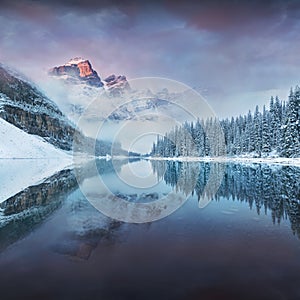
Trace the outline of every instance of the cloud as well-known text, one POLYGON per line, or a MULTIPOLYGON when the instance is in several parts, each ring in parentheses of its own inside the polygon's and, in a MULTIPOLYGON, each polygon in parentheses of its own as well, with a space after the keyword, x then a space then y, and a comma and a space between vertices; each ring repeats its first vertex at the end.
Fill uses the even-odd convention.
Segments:
POLYGON ((235 101, 243 112, 249 108, 249 97, 244 102, 239 95, 261 95, 263 91, 288 89, 292 85, 297 83, 300 63, 299 53, 300 41, 298 37, 300 26, 300 4, 296 1, 203 1, 199 3, 191 1, 153 1, 149 3, 138 1, 86 1, 2 1, 0 13, 0 60, 11 64, 36 80, 41 80, 49 67, 61 64, 75 56, 82 56, 90 59, 94 67, 102 77, 115 73, 125 74, 130 78, 149 76, 161 76, 181 81, 192 86, 213 87, 208 99, 215 108, 224 107, 223 103, 235 101))

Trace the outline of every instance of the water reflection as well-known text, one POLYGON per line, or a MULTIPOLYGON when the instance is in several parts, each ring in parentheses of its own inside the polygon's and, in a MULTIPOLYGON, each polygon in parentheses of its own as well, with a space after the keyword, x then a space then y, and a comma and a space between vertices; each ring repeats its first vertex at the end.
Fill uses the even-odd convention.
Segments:
POLYGON ((122 223, 106 217, 99 213, 84 197, 78 189, 65 200, 63 211, 56 218, 56 222, 62 226, 63 226, 63 230, 58 230, 58 234, 54 242, 49 247, 56 253, 72 259, 83 260, 88 260, 93 252, 99 244, 114 244, 118 242, 118 237, 117 232, 121 226, 122 223))
MULTIPOLYGON (((28 188, 1 204, 0 229, 0 269, 1 295, 5 295, 7 299, 84 299, 93 297, 99 299, 212 299, 226 297, 232 299, 282 299, 283 295, 290 299, 299 299, 299 241, 290 233, 290 224, 294 233, 299 236, 299 168, 262 165, 217 164, 155 161, 147 162, 160 182, 151 189, 132 189, 117 179, 116 172, 126 171, 128 160, 115 162, 102 160, 96 162, 98 171, 117 196, 128 202, 153 202, 172 190, 193 196, 173 214, 156 222, 144 224, 131 224, 119 222, 103 215, 90 204, 79 189, 72 170, 64 170, 40 184, 28 188), (210 205, 202 211, 197 207, 212 173, 225 168, 225 175, 219 189, 210 205), (274 223, 281 223, 281 226, 273 226, 269 216, 255 216, 266 212, 272 217, 274 223)), ((99 175, 89 163, 77 170, 87 188, 96 189, 93 178, 99 175)), ((137 161, 131 164, 132 168, 145 167, 145 161, 139 165, 137 161)))
MULTIPOLYGON (((289 166, 278 166, 263 164, 244 165, 231 163, 226 165, 224 176, 220 188, 213 198, 216 201, 225 198, 231 201, 237 200, 243 202, 248 202, 250 210, 255 208, 258 215, 270 211, 273 223, 280 224, 282 220, 289 219, 293 233, 300 237, 300 168, 289 166)), ((158 161, 150 161, 154 171, 160 179, 164 180, 166 184, 187 194, 191 193, 196 195, 199 202, 209 178, 209 174, 213 168, 219 168, 221 163, 158 161), (184 173, 184 181, 179 180, 184 173)))
POLYGON ((20 239, 33 230, 37 225, 41 223, 51 214, 60 207, 62 202, 68 193, 77 188, 77 182, 72 170, 64 170, 47 179, 43 183, 29 187, 10 198, 0 204, 0 250, 2 250, 11 244, 20 239))
MULTIPOLYGON (((97 175, 90 172, 93 168, 91 167, 92 161, 74 169, 69 169, 63 170, 46 179, 42 183, 28 187, 0 204, 0 252, 10 245, 23 238, 39 226, 57 210, 62 207, 63 203, 69 198, 72 193, 77 191, 75 199, 73 195, 71 209, 68 215, 79 215, 78 210, 79 207, 92 206, 83 197, 78 190, 78 183, 81 179, 75 176, 75 172, 81 176, 82 180, 97 175)), ((77 237, 81 244, 84 244, 84 240, 88 241, 92 239, 99 239, 103 232, 107 235, 109 229, 115 227, 115 222, 111 219, 109 223, 109 228, 100 227, 91 232, 87 230, 83 233, 81 232, 77 237)), ((114 167, 111 162, 107 162, 104 160, 97 160, 96 164, 99 171, 104 174, 107 174, 115 171, 114 167)), ((90 220, 91 215, 95 209, 91 207, 90 211, 85 209, 85 218, 90 220)), ((77 256, 88 257, 87 251, 83 250, 77 256)), ((128 161, 120 161, 115 165, 120 168, 120 166, 128 161)), ((75 236, 73 231, 72 235, 75 236)), ((98 212, 96 211, 98 217, 98 212)))
MULTIPOLYGON (((218 191, 215 195, 211 195, 214 201, 238 201, 248 203, 250 209, 255 209, 258 215, 270 212, 271 217, 274 224, 279 224, 284 220, 289 220, 292 232, 300 238, 300 169, 292 166, 275 166, 260 164, 249 165, 189 162, 155 161, 148 162, 152 169, 154 174, 160 182, 152 188, 140 190, 126 186, 115 174, 122 173, 129 160, 120 160, 115 162, 103 160, 96 160, 97 170, 108 184, 116 197, 123 199, 127 203, 150 203, 156 201, 173 190, 176 194, 193 195, 191 201, 196 198, 199 202, 203 194, 211 173, 220 170, 225 170, 224 176, 218 191)), ((95 248, 101 243, 116 243, 119 239, 117 232, 121 229, 123 223, 102 215, 85 198, 78 187, 77 179, 81 180, 92 193, 95 188, 94 178, 100 175, 94 172, 93 162, 76 169, 78 175, 75 179, 74 170, 64 170, 47 179, 41 184, 27 188, 0 204, 0 251, 29 234, 51 215, 56 211, 60 211, 61 222, 68 222, 56 230, 58 231, 56 242, 50 246, 54 252, 71 257, 83 259, 88 259, 95 248)), ((134 160, 131 167, 139 167, 139 161, 134 160)), ((102 201, 107 201, 104 194, 102 201)), ((144 160, 142 164, 144 168, 144 160)))

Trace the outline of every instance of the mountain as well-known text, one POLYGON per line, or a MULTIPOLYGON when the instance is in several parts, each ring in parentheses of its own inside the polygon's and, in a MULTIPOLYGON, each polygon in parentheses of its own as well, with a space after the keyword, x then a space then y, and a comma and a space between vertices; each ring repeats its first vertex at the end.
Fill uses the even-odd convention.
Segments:
POLYGON ((109 76, 102 81, 97 72, 93 69, 91 64, 89 60, 84 59, 80 57, 75 57, 77 58, 73 58, 63 65, 51 68, 48 72, 49 75, 56 78, 62 79, 64 82, 76 85, 85 85, 89 87, 95 87, 94 92, 98 92, 102 90, 102 86, 106 90, 110 91, 113 94, 121 94, 125 90, 129 89, 129 83, 124 75, 118 75, 113 74, 109 76))
POLYGON ((103 84, 100 78, 95 70, 94 71, 91 64, 89 61, 79 57, 76 57, 65 64, 61 66, 55 67, 49 70, 49 75, 54 76, 62 77, 68 82, 75 84, 85 83, 90 86, 101 88, 103 84))
MULTIPOLYGON (((199 112, 201 104, 204 105, 195 91, 181 84, 161 78, 141 79, 132 80, 128 81, 124 75, 118 75, 112 74, 101 81, 104 83, 103 87, 98 87, 92 86, 83 81, 71 82, 65 75, 57 76, 51 76, 43 87, 47 94, 57 103, 59 107, 78 127, 86 135, 92 137, 96 135, 107 141, 117 141, 125 147, 129 149, 130 146, 129 141, 135 139, 134 133, 152 130, 158 130, 158 132, 168 132, 174 124, 174 120, 181 122, 195 118, 191 112, 199 112), (125 124, 129 120, 134 122, 128 122, 127 126, 125 124)), ((205 109, 203 113, 207 112, 205 109)))
POLYGON ((76 124, 86 108, 92 100, 103 96, 105 99, 101 106, 101 112, 105 111, 105 107, 112 101, 111 97, 118 97, 131 90, 125 75, 117 75, 113 74, 101 80, 97 72, 93 69, 89 60, 77 57, 62 65, 53 68, 48 71, 51 80, 45 83, 43 88, 58 105, 61 110, 76 124))
MULTIPOLYGON (((68 118, 64 115, 56 104, 46 96, 35 86, 27 79, 13 70, 0 64, 0 118, 20 129, 30 135, 34 135, 42 138, 47 142, 60 149, 69 151, 73 149, 73 142, 75 138, 77 142, 77 151, 91 154, 100 155, 110 154, 111 144, 101 141, 97 141, 95 146, 94 140, 83 135, 68 118)), ((6 123, 1 122, 0 125, 3 131, 7 129, 6 123)), ((38 153, 33 151, 34 156, 39 156, 38 153)), ((23 142, 16 140, 15 143, 23 142)), ((23 138, 28 141, 31 139, 23 138)), ((48 151, 43 150, 44 154, 48 151)), ((121 150, 117 148, 116 151, 121 150)))
MULTIPOLYGON (((51 69, 48 73, 53 80, 48 82, 43 88, 58 105, 61 110, 67 115, 70 120, 77 124, 80 118, 84 115, 89 119, 93 119, 117 121, 128 120, 134 119, 140 115, 157 112, 157 110, 162 108, 165 112, 170 109, 168 100, 175 97, 181 97, 181 95, 175 95, 166 89, 161 90, 160 92, 154 93, 150 90, 135 90, 131 88, 126 76, 112 74, 101 81, 102 84, 94 84, 89 81, 89 77, 85 77, 85 74, 97 74, 95 70, 93 70, 89 61, 81 58, 74 58, 65 64, 51 69), (85 70, 80 69, 82 64, 88 67, 85 70), (121 103, 129 102, 125 105, 121 103)), ((97 75, 97 83, 101 78, 97 75)))

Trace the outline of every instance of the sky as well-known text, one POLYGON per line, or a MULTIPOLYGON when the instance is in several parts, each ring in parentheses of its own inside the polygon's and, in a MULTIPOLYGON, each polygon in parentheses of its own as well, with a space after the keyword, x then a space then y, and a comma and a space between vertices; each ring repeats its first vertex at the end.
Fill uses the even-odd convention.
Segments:
POLYGON ((173 79, 198 89, 206 98, 208 102, 220 117, 235 115, 253 110, 256 104, 262 105, 268 102, 271 95, 277 95, 285 101, 291 87, 299 83, 300 50, 300 1, 283 0, 271 1, 188 1, 125 1, 78 0, 60 1, 11 1, 0 1, 0 62, 10 65, 18 69, 38 83, 46 78, 47 69, 67 62, 70 58, 80 56, 90 60, 102 79, 113 73, 126 75, 128 79, 151 76, 173 79))

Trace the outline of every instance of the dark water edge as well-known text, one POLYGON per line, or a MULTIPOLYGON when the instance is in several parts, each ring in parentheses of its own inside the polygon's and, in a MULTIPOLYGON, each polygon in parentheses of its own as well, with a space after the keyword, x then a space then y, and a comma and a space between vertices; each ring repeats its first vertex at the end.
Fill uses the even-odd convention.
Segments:
MULTIPOLYGON (((183 206, 167 218, 147 224, 127 224, 110 219, 96 210, 84 197, 76 184, 72 185, 72 172, 65 171, 55 185, 36 188, 10 200, 2 206, 7 217, 19 216, 6 227, 0 227, 0 289, 1 299, 155 299, 300 299, 300 272, 299 207, 299 168, 255 165, 227 165, 223 181, 212 202, 205 209, 199 209, 198 202, 212 165, 190 165, 179 164, 175 166, 163 166, 167 171, 161 175, 157 173, 163 167, 153 168, 155 173, 163 178, 165 185, 180 188, 175 174, 185 173, 186 183, 180 182, 185 191, 194 193, 183 206), (195 184, 191 184, 195 168, 201 170, 195 184), (40 220, 36 215, 43 216, 42 210, 50 210, 40 220), (28 218, 19 218, 25 212, 29 212, 28 218)), ((111 163, 102 161, 98 168, 104 176, 110 176, 114 172, 111 163)), ((82 168, 82 176, 89 174, 89 168, 82 168)))

